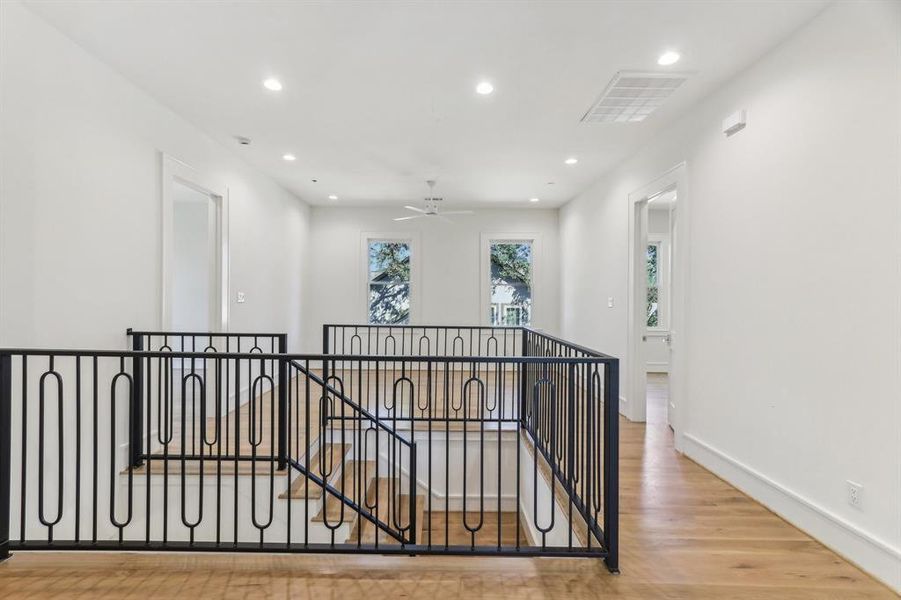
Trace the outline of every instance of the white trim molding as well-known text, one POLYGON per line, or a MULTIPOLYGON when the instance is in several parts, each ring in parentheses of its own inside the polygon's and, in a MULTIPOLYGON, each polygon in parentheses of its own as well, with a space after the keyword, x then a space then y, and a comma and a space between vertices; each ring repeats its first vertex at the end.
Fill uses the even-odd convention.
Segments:
POLYGON ((775 513, 895 590, 901 594, 901 549, 871 533, 861 529, 840 516, 806 498, 751 467, 739 461, 689 433, 683 433, 683 450, 685 455, 770 509, 775 513))

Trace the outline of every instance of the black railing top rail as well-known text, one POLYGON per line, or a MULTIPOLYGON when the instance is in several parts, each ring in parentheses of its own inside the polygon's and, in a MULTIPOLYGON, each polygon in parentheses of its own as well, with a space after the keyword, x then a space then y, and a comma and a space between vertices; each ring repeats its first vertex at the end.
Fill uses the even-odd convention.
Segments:
MULTIPOLYGON (((331 328, 382 329, 456 330, 469 331, 473 330, 496 331, 519 331, 538 336, 575 352, 579 352, 588 356, 612 360, 616 360, 615 357, 587 347, 576 344, 532 327, 526 326, 501 326, 479 325, 416 325, 406 324, 402 325, 384 324, 336 324, 328 323, 323 325, 324 330, 331 328)), ((479 357, 466 357, 472 359, 479 357)))
POLYGON ((161 336, 180 337, 188 337, 192 336, 197 337, 275 337, 287 335, 283 332, 211 332, 167 331, 161 331, 139 330, 128 328, 125 334, 130 336, 139 335, 161 336))
POLYGON ((388 329, 392 328, 397 329, 434 329, 485 330, 520 330, 524 327, 518 326, 502 326, 480 325, 438 325, 402 324, 370 324, 348 323, 327 323, 322 326, 326 328, 335 327, 388 329))
POLYGON ((557 344, 577 352, 580 352, 589 356, 615 360, 616 358, 601 352, 570 342, 544 332, 527 327, 523 328, 526 332, 540 336, 557 344))
POLYGON ((456 356, 452 355, 432 356, 398 355, 303 354, 242 352, 155 351, 74 349, 18 348, 0 348, 0 355, 61 356, 75 356, 127 358, 190 358, 213 360, 220 359, 310 361, 384 362, 409 363, 487 363, 520 364, 524 363, 561 364, 584 364, 607 363, 618 361, 615 357, 603 356, 456 356))

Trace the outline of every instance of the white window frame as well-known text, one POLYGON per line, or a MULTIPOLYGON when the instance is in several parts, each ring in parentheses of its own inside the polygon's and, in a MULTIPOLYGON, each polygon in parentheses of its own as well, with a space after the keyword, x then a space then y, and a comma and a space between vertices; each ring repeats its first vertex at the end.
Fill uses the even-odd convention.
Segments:
POLYGON ((361 273, 359 279, 361 283, 360 291, 362 312, 362 323, 369 323, 369 242, 383 242, 406 243, 410 248, 410 316, 409 325, 419 324, 421 311, 420 295, 421 285, 419 265, 421 261, 420 252, 419 234, 410 232, 405 233, 389 232, 362 232, 361 237, 361 273))
POLYGON ((480 271, 480 316, 477 322, 490 325, 490 297, 491 293, 490 262, 490 250, 491 244, 496 242, 507 243, 530 243, 532 248, 531 315, 529 328, 539 328, 543 323, 539 307, 543 306, 543 297, 539 298, 540 293, 539 278, 541 273, 542 247, 541 234, 532 232, 506 233, 481 233, 480 271))

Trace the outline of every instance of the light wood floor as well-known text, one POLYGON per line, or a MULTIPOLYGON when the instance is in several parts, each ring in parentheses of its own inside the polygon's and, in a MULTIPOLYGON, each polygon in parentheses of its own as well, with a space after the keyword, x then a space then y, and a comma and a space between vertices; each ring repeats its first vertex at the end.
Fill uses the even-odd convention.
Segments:
POLYGON ((661 420, 665 383, 656 379, 649 388, 653 400, 647 425, 621 421, 622 454, 621 473, 621 576, 610 575, 599 561, 586 559, 546 559, 435 557, 233 555, 92 553, 18 553, 0 566, 0 598, 322 598, 346 600, 361 598, 459 598, 576 599, 580 598, 761 600, 774 598, 825 599, 897 598, 895 594, 803 533, 672 449, 672 433, 661 420))

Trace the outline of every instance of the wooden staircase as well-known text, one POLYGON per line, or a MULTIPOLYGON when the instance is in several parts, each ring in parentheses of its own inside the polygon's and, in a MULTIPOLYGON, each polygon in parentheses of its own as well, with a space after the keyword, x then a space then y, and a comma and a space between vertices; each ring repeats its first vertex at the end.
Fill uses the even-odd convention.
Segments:
MULTIPOLYGON (((320 478, 346 498, 383 523, 387 523, 405 537, 409 536, 410 506, 410 496, 408 492, 408 483, 402 483, 400 477, 394 480, 394 486, 401 486, 403 490, 395 489, 392 497, 392 478, 385 476, 376 477, 377 465, 375 460, 361 460, 350 443, 314 443, 314 450, 309 463, 311 472, 320 478), (392 514, 397 514, 396 522, 392 514)), ((311 521, 336 530, 345 524, 349 533, 345 539, 336 539, 335 543, 353 543, 374 544, 378 533, 378 544, 399 544, 400 542, 349 506, 339 497, 304 475, 297 475, 291 485, 290 490, 279 495, 280 500, 303 500, 317 503, 318 511, 312 516, 311 521)), ((421 535, 425 503, 424 495, 418 494, 416 503, 417 541, 421 535)))
MULTIPOLYGON (((366 500, 368 506, 377 506, 380 510, 380 517, 391 522, 392 526, 400 526, 406 529, 409 536, 410 506, 410 494, 398 494, 392 499, 390 487, 390 479, 382 477, 377 479, 372 478, 368 483, 366 500), (392 513, 396 514, 398 523, 396 523, 392 513)), ((375 544, 377 538, 380 545, 398 543, 385 532, 377 529, 374 524, 367 520, 363 519, 357 521, 347 541, 349 543, 375 544)), ((416 543, 421 543, 425 511, 425 498, 423 494, 417 494, 415 507, 416 515, 416 543)))

